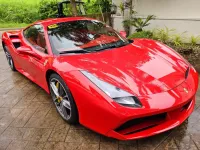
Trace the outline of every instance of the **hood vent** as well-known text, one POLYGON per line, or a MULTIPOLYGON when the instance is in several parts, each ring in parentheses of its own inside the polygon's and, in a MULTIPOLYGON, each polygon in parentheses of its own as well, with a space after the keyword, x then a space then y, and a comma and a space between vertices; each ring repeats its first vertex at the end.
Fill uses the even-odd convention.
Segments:
POLYGON ((185 78, 186 80, 189 74, 190 68, 188 67, 185 73, 185 78))

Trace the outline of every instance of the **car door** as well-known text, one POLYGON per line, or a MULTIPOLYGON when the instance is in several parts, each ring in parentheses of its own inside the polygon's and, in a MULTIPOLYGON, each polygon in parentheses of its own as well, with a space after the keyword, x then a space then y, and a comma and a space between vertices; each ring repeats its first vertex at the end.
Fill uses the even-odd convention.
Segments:
POLYGON ((44 34, 44 30, 43 26, 39 24, 36 24, 32 26, 25 30, 22 36, 24 36, 24 41, 23 45, 25 46, 29 46, 31 49, 35 54, 36 55, 27 55, 29 54, 22 56, 25 58, 23 59, 28 59, 26 62, 26 64, 22 64, 23 68, 34 82, 35 82, 42 87, 43 87, 46 85, 43 83, 47 81, 45 80, 46 74, 46 65, 49 57, 44 34))
POLYGON ((19 49, 21 49, 21 47, 25 47, 25 49, 31 49, 29 50, 33 51, 32 46, 32 45, 34 41, 34 37, 36 36, 34 36, 37 32, 33 29, 35 28, 33 24, 32 26, 29 27, 24 30, 23 29, 20 35, 19 34, 21 40, 21 44, 19 45, 22 45, 18 48, 17 49, 16 54, 17 55, 13 56, 15 61, 17 62, 15 62, 17 65, 17 69, 26 76, 32 80, 33 80, 33 77, 29 74, 28 70, 30 66, 31 62, 30 64, 31 56, 27 53, 22 53, 23 50, 22 49, 20 54, 19 49))

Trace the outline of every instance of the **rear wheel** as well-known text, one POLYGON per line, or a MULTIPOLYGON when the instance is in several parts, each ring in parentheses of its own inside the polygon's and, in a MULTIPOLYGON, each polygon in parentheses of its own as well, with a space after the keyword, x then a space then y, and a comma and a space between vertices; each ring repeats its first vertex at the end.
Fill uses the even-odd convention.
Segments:
POLYGON ((8 50, 7 46, 3 46, 6 57, 9 65, 12 71, 16 71, 14 64, 14 62, 12 56, 11 56, 9 51, 8 50))
POLYGON ((57 110, 61 116, 64 120, 71 124, 75 124, 78 123, 78 113, 76 105, 71 93, 69 89, 65 83, 60 76, 56 74, 52 74, 49 79, 49 83, 50 91, 52 98, 57 110))

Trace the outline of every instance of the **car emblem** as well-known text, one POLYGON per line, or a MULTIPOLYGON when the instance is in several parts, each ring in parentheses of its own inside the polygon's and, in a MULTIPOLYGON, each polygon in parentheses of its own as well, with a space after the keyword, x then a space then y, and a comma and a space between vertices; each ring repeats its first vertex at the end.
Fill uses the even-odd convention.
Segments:
POLYGON ((45 67, 48 62, 48 60, 45 60, 44 65, 45 67))
POLYGON ((184 90, 186 93, 190 93, 189 92, 187 88, 184 88, 184 90))

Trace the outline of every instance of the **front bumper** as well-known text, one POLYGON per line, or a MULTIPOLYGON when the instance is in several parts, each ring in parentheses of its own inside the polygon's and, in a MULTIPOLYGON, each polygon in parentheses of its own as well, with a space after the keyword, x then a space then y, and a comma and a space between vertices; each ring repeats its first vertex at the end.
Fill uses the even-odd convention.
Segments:
MULTIPOLYGON (((79 114, 79 122, 86 127, 101 134, 118 139, 125 140, 136 139, 151 136, 171 129, 179 125, 187 119, 192 112, 194 108, 195 102, 195 96, 198 86, 198 75, 196 71, 192 68, 188 77, 183 83, 176 87, 168 91, 151 95, 144 96, 139 98, 142 103, 143 107, 141 108, 131 108, 122 106, 118 104, 111 99, 80 73, 75 71, 70 72, 69 77, 71 76, 75 77, 72 79, 67 77, 66 78, 66 82, 69 87, 76 102, 79 114), (166 118, 160 122, 155 125, 149 127, 144 129, 131 131, 133 128, 129 129, 120 133, 117 129, 128 121, 149 116, 153 116, 155 115, 162 114, 166 112, 166 118), (187 91, 183 90, 187 88, 187 91), (187 105, 187 108, 184 106, 187 105), (81 83, 78 81, 82 81, 81 83)), ((150 122, 146 123, 143 123, 144 127, 150 122)))
POLYGON ((166 116, 162 121, 159 122, 157 119, 157 122, 151 122, 148 120, 147 119, 145 124, 145 122, 138 126, 137 125, 134 127, 142 127, 143 124, 143 128, 138 128, 138 132, 133 128, 130 127, 121 131, 118 132, 114 130, 109 131, 107 135, 107 136, 116 138, 122 140, 130 140, 142 138, 151 136, 167 131, 176 127, 183 123, 190 115, 192 112, 194 108, 195 104, 195 97, 187 103, 176 109, 168 112, 162 113, 167 115, 166 116), (134 131, 133 133, 131 132, 134 131))

